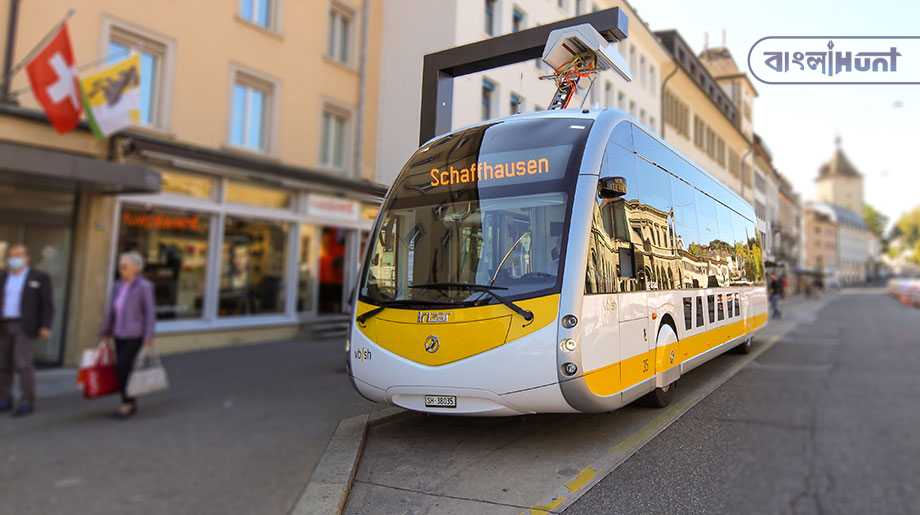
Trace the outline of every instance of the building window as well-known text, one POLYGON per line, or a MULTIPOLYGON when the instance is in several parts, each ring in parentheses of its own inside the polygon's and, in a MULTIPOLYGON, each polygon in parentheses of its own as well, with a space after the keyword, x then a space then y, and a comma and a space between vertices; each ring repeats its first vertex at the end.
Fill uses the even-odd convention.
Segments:
POLYGON ((584 0, 575 0, 575 13, 576 15, 580 15, 584 13, 584 0))
POLYGON ((525 28, 526 15, 519 7, 515 7, 512 12, 512 32, 518 32, 525 28))
POLYGON ((275 25, 274 20, 276 16, 274 0, 240 0, 239 14, 242 19, 255 25, 268 29, 272 29, 275 25))
POLYGON ((621 91, 618 94, 618 100, 617 104, 619 109, 623 111, 627 110, 626 109, 626 100, 625 93, 621 91))
POLYGON ((495 36, 495 22, 496 0, 484 0, 484 28, 486 35, 495 36))
POLYGON ((145 259, 144 275, 154 285, 156 320, 174 320, 202 318, 203 312, 209 248, 210 216, 198 213, 171 209, 130 207, 122 208, 118 237, 118 252, 138 251, 145 259))
POLYGON ((491 119, 493 115, 493 106, 495 94, 495 84, 487 79, 483 79, 481 97, 482 120, 486 120, 491 119))
POLYGON ((738 153, 730 149, 728 152, 728 167, 730 174, 736 177, 739 177, 741 173, 740 157, 738 153))
POLYGON ((520 113, 522 108, 523 102, 523 98, 518 95, 514 93, 511 93, 510 98, 509 106, 510 114, 516 114, 520 113))
POLYGON ((221 264, 221 275, 218 314, 223 317, 283 313, 285 307, 284 296, 286 281, 287 245, 288 229, 287 223, 279 222, 250 220, 228 215, 225 220, 221 264))
POLYGON ((329 20, 327 50, 327 56, 336 61, 348 65, 351 61, 352 18, 351 14, 340 8, 334 6, 329 12, 329 20))
POLYGON ((608 81, 605 84, 605 99, 604 99, 606 107, 612 107, 615 105, 614 94, 612 83, 608 81))
POLYGON ((636 105, 635 101, 630 101, 629 104, 629 111, 632 116, 636 116, 636 105))
POLYGON ((270 131, 272 114, 271 109, 272 85, 264 81, 248 75, 240 73, 236 78, 233 89, 230 135, 230 145, 260 152, 268 152, 269 148, 270 131))
POLYGON ((649 88, 652 93, 655 93, 657 90, 657 86, 656 71, 653 65, 649 64, 649 88))
POLYGON ((320 164, 327 167, 341 169, 345 168, 346 144, 348 118, 347 115, 340 111, 327 109, 323 112, 322 119, 322 135, 320 153, 320 164))
POLYGON ((654 116, 650 116, 652 117, 649 117, 649 126, 653 131, 653 132, 657 130, 656 124, 656 120, 654 116))
POLYGON ((647 88, 647 76, 646 61, 644 56, 639 56, 639 68, 640 84, 643 88, 647 88))
POLYGON ((108 61, 119 61, 129 56, 131 52, 135 52, 139 55, 140 65, 140 123, 145 126, 156 127, 164 127, 163 106, 164 75, 165 69, 166 45, 142 36, 128 32, 119 28, 113 27, 110 32, 107 54, 108 61))

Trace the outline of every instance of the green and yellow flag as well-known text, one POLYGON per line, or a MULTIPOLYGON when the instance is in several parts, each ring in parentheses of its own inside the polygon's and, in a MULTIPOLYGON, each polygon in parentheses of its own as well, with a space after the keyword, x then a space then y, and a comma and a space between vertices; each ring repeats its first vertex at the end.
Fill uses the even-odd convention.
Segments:
POLYGON ((140 120, 140 61, 138 53, 132 53, 129 57, 94 73, 81 76, 80 80, 85 114, 93 133, 99 138, 103 138, 123 128, 138 124, 140 120))

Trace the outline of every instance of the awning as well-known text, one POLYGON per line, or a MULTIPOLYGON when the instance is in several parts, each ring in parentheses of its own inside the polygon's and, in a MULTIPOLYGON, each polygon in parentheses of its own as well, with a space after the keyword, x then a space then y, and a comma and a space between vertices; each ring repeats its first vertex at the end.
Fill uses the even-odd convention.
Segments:
POLYGON ((61 151, 8 142, 0 142, 0 181, 17 186, 33 186, 80 191, 85 191, 114 194, 125 193, 156 193, 160 191, 160 176, 158 172, 142 165, 112 162, 61 151))

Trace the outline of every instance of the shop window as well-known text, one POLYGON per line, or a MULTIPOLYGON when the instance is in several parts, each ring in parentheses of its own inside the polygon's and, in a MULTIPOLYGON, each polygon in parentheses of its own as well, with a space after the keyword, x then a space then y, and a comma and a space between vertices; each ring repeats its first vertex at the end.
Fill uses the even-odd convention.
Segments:
POLYGON ((283 313, 285 306, 284 297, 286 281, 287 246, 288 228, 287 224, 276 222, 250 220, 227 216, 225 223, 221 257, 221 273, 219 307, 219 316, 240 316, 283 313))
POLYGON ((343 312, 343 304, 345 273, 345 259, 346 253, 347 231, 339 228, 325 227, 322 231, 320 244, 319 267, 319 293, 318 312, 322 314, 334 314, 343 312))
POLYGON ((161 188, 162 192, 209 200, 214 198, 214 194, 216 182, 214 178, 199 175, 168 171, 161 170, 161 188))
POLYGON ((118 252, 137 251, 145 258, 144 276, 154 285, 157 320, 193 319, 202 317, 208 258, 210 220, 208 216, 198 213, 176 210, 125 207, 122 211, 117 244, 118 252))
POLYGON ((291 194, 286 191, 239 181, 232 180, 227 182, 226 197, 226 202, 230 203, 251 205, 253 206, 280 209, 285 209, 289 207, 291 202, 291 194))

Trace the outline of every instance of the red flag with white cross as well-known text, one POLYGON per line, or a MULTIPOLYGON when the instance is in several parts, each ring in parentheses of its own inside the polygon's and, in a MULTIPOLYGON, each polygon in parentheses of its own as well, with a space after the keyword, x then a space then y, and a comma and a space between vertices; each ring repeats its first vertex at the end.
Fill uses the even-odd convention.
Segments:
POLYGON ((28 64, 26 68, 32 91, 44 110, 55 129, 60 133, 69 132, 77 126, 82 112, 82 106, 78 78, 66 23, 63 23, 58 32, 38 54, 28 64))

